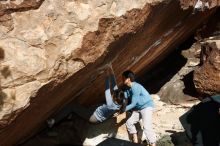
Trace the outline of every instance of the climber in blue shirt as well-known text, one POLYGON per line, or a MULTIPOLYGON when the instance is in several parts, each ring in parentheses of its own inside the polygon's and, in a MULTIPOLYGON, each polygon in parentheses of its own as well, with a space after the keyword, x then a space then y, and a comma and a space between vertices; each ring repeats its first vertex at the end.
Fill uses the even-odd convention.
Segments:
POLYGON ((110 66, 110 72, 106 79, 105 86, 106 84, 105 92, 105 96, 106 104, 104 104, 100 106, 95 110, 93 114, 90 118, 89 121, 93 123, 102 122, 109 118, 114 114, 117 112, 119 112, 122 107, 123 109, 124 99, 124 92, 120 89, 118 89, 118 87, 116 83, 116 80, 112 69, 110 66), (111 91, 112 89, 112 94, 111 95, 111 91), (112 85, 112 88, 111 87, 112 85))
POLYGON ((135 110, 141 110, 147 107, 154 107, 153 100, 152 100, 150 95, 144 87, 140 84, 136 82, 132 82, 132 86, 127 90, 125 92, 125 96, 126 98, 131 97, 131 104, 130 104, 126 107, 126 111, 128 111, 132 109, 135 110))
POLYGON ((74 113, 78 115, 82 118, 92 123, 99 123, 104 121, 111 117, 116 113, 120 111, 121 109, 125 108, 126 104, 124 96, 124 92, 120 89, 119 90, 117 84, 116 86, 116 81, 113 70, 111 66, 108 66, 107 73, 107 75, 105 83, 106 87, 105 88, 105 99, 106 103, 99 106, 96 109, 93 113, 90 112, 92 111, 82 106, 78 103, 75 100, 74 102, 69 104, 64 108, 60 111, 54 117, 49 119, 45 122, 47 122, 48 127, 52 127, 55 123, 57 123, 69 115, 69 114, 74 113))
POLYGON ((125 111, 127 111, 131 110, 132 112, 132 114, 126 122, 126 126, 128 130, 129 133, 132 137, 133 142, 138 143, 137 133, 135 125, 140 119, 141 116, 143 124, 143 129, 146 136, 148 143, 149 141, 150 146, 155 146, 156 140, 156 136, 153 130, 152 125, 152 118, 153 108, 154 106, 153 101, 150 95, 146 89, 140 84, 136 82, 135 81, 135 76, 133 72, 129 70, 128 70, 124 72, 123 72, 122 76, 124 85, 126 85, 128 87, 125 91, 125 97, 129 98, 131 101, 132 102, 128 105, 126 107, 125 111))

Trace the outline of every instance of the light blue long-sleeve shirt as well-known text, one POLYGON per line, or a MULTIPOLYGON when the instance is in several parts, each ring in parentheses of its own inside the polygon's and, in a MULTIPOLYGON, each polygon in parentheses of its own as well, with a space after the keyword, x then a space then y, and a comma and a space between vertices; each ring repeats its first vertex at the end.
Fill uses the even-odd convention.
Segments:
POLYGON ((125 111, 131 110, 132 109, 137 110, 141 110, 147 107, 154 107, 153 101, 150 95, 146 89, 140 84, 136 82, 132 82, 132 86, 128 89, 125 91, 125 95, 127 98, 131 98, 131 102, 130 104, 126 106, 126 110, 125 111))

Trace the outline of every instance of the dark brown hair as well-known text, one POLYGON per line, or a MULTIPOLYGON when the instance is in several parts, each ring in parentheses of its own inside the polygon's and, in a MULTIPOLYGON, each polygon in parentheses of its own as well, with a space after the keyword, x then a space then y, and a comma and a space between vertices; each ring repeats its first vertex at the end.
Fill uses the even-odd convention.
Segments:
POLYGON ((135 80, 135 75, 132 71, 128 70, 126 72, 125 70, 122 74, 122 76, 126 78, 126 79, 129 78, 130 78, 131 82, 134 82, 135 80))

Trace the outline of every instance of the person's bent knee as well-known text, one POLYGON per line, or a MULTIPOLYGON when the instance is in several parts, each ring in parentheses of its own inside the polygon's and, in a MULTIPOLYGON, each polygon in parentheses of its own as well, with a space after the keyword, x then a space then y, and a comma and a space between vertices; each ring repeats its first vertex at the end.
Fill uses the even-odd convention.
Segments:
POLYGON ((128 130, 129 129, 131 129, 129 128, 135 125, 127 121, 125 124, 128 130))
POLYGON ((136 134, 137 133, 135 125, 131 123, 127 122, 126 121, 126 126, 129 134, 136 134))
MULTIPOLYGON (((146 137, 148 140, 150 144, 155 144, 156 142, 156 134, 155 133, 151 133, 145 136, 148 136, 146 137)), ((146 134, 146 133, 145 132, 145 134, 146 134)))
POLYGON ((130 119, 128 119, 125 124, 126 124, 127 127, 132 126, 136 123, 132 120, 130 119))

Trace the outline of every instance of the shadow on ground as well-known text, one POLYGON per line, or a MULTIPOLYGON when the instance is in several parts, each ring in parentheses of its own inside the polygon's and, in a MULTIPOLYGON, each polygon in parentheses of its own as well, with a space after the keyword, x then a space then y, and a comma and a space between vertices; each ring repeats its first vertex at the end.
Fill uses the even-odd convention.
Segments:
POLYGON ((127 141, 119 139, 114 138, 111 138, 107 139, 96 146, 144 146, 140 144, 137 144, 127 141))
POLYGON ((220 117, 219 113, 220 103, 217 102, 210 98, 206 98, 201 102, 197 105, 195 106, 189 111, 179 118, 187 134, 191 140, 194 146, 219 146, 220 144, 220 117))

